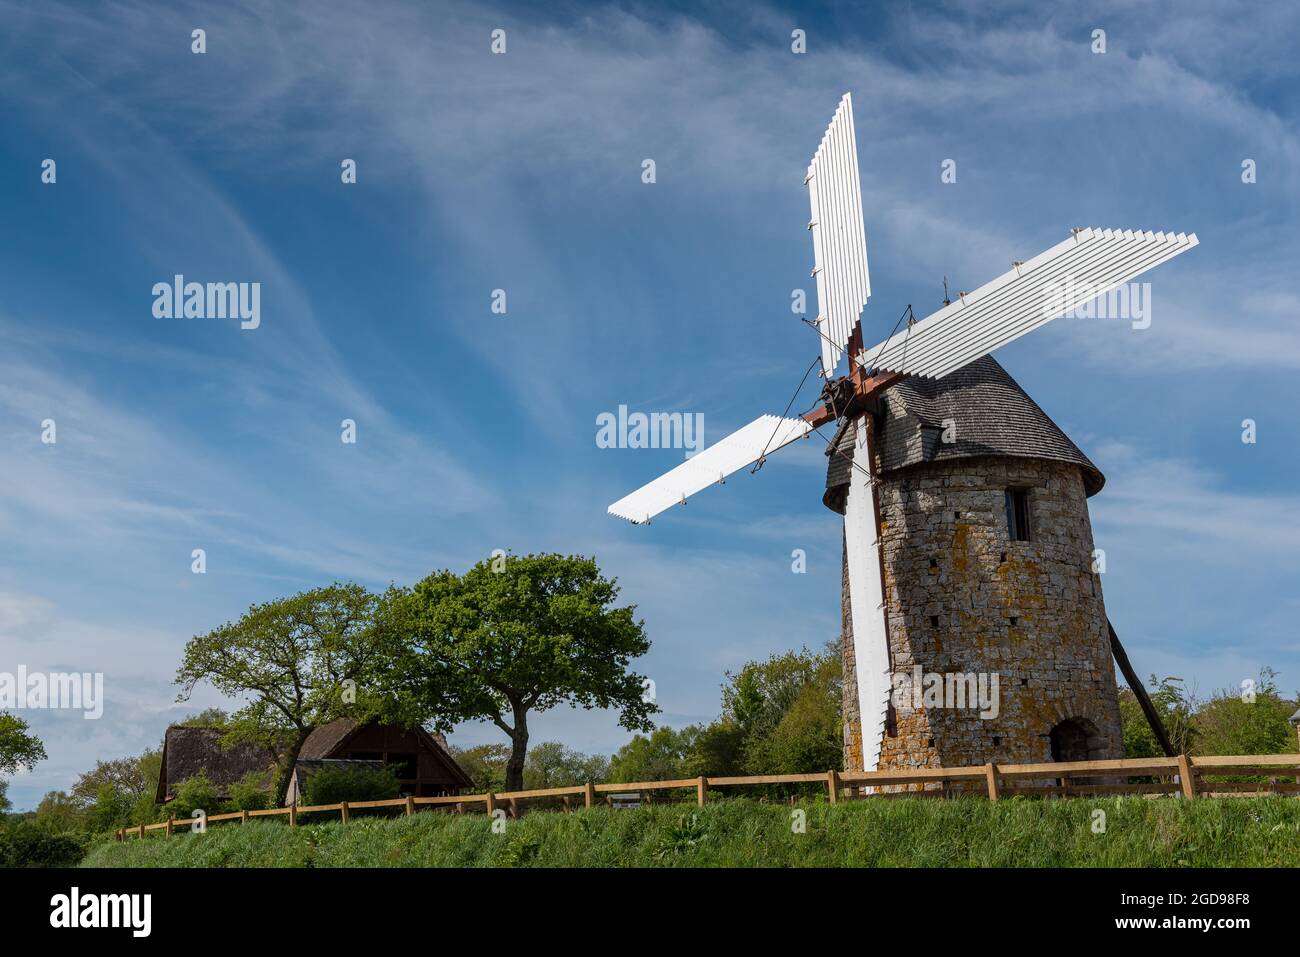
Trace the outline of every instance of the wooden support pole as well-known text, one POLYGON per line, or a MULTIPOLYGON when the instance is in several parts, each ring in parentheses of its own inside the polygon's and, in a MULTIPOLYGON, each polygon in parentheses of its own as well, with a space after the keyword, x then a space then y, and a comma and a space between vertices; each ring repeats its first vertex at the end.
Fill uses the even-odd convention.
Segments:
POLYGON ((591 782, 587 782, 584 786, 584 793, 585 807, 589 809, 593 807, 595 799, 595 795, 594 786, 591 782))
POLYGON ((240 824, 247 824, 249 820, 249 813, 246 809, 242 809, 240 813, 240 824))
POLYGON ((172 836, 174 827, 174 816, 169 816, 166 823, 166 836, 172 836))
POLYGON ((138 830, 138 835, 142 840, 145 836, 145 824, 140 824, 138 830))
POLYGON ((496 809, 496 802, 495 795, 490 789, 486 794, 486 812, 488 816, 492 816, 496 809))
POLYGON ((1177 756, 1182 796, 1186 798, 1194 798, 1196 794, 1195 781, 1189 758, 1185 752, 1177 756))
POLYGON ((124 829, 119 828, 116 833, 116 840, 121 843, 124 839, 124 829))
POLYGON ((348 802, 345 801, 340 804, 341 819, 341 823, 346 824, 349 822, 349 809, 348 802))
POLYGON ((291 804, 289 807, 289 823, 290 827, 297 827, 297 809, 296 804, 291 804))
POLYGON ((707 796, 707 778, 702 775, 698 778, 697 785, 697 798, 698 806, 702 807, 705 805, 707 796))
POLYGON ((985 766, 985 774, 988 798, 993 801, 999 800, 999 792, 996 765, 988 762, 985 766))
POLYGON ((405 815, 409 817, 414 815, 414 797, 411 795, 407 795, 405 805, 405 815))
POLYGON ((832 769, 827 772, 827 777, 828 797, 829 803, 834 804, 838 803, 838 795, 840 784, 838 772, 832 769))

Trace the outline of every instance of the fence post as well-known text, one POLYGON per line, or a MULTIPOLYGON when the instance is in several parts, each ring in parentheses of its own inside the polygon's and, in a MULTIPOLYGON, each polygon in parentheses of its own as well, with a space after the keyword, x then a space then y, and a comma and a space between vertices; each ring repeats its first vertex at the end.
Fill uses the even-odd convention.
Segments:
POLYGON ((698 805, 702 807, 705 805, 707 792, 707 778, 702 775, 698 778, 697 785, 697 797, 698 805))
POLYGON ((116 839, 118 842, 122 842, 124 838, 124 828, 119 828, 116 833, 116 839))
POLYGON ((486 812, 490 818, 494 813, 496 809, 496 800, 493 792, 490 788, 486 794, 486 812))
POLYGON ((565 813, 571 813, 572 809, 571 797, 565 794, 562 798, 565 813))
POLYGON ((414 815, 414 797, 411 795, 407 795, 405 805, 405 813, 408 817, 414 815))
POLYGON ((170 837, 173 833, 174 823, 174 816, 169 816, 166 823, 166 836, 170 837))
POLYGON ((245 809, 241 809, 241 813, 240 820, 241 825, 248 823, 249 817, 249 812, 245 809))
POLYGON ((296 803, 289 806, 289 827, 297 827, 297 810, 296 803))
POLYGON ((140 823, 138 831, 139 836, 142 840, 145 836, 145 825, 140 823))
POLYGON ((341 823, 346 824, 349 822, 349 811, 348 802, 344 801, 340 803, 341 823))
POLYGON ((838 793, 840 785, 838 773, 834 769, 827 771, 827 782, 829 803, 834 804, 838 802, 838 793))
POLYGON ((584 793, 585 807, 589 809, 593 807, 595 798, 595 793, 594 786, 591 782, 587 782, 584 786, 584 793))
POLYGON ((987 763, 984 768, 987 787, 988 798, 992 801, 998 800, 999 796, 999 790, 996 767, 995 763, 987 763))
POLYGON ((1177 756, 1182 796, 1186 798, 1194 798, 1196 794, 1194 778, 1188 755, 1185 752, 1177 756))

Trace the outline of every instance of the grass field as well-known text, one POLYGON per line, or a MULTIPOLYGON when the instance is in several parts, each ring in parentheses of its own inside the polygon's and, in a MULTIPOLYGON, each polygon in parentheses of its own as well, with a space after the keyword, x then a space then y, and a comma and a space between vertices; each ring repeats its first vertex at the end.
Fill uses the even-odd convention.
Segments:
POLYGON ((504 833, 493 833, 486 816, 420 812, 411 818, 354 817, 349 824, 325 823, 292 828, 273 820, 211 825, 207 834, 160 835, 95 846, 82 866, 171 867, 641 867, 645 866, 834 867, 1131 867, 1295 866, 1300 860, 1300 801, 1280 797, 1183 800, 1127 798, 1060 800, 904 799, 804 805, 806 832, 796 833, 790 807, 731 798, 704 806, 662 805, 622 811, 599 808, 569 814, 538 812, 505 823, 504 833), (1094 811, 1105 812, 1105 833, 1094 833, 1094 811))

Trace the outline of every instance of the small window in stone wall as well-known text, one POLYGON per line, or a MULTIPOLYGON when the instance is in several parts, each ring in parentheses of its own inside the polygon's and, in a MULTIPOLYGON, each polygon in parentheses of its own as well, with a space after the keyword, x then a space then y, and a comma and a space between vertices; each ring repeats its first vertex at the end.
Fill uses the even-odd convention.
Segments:
POLYGON ((1005 499, 1008 534, 1011 540, 1027 541, 1031 540, 1031 529, 1029 499, 1029 488, 1011 488, 1006 490, 1005 499))

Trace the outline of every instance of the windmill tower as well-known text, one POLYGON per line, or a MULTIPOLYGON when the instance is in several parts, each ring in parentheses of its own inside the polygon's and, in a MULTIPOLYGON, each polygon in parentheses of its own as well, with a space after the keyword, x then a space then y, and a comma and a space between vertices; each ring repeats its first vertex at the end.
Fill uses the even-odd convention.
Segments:
POLYGON ((823 390, 816 406, 798 418, 765 415, 610 506, 609 513, 639 524, 790 443, 816 432, 829 442, 826 505, 844 516, 843 622, 846 770, 1120 757, 1122 746, 1112 655, 1142 705, 1159 742, 1171 754, 1162 726, 1105 615, 1085 500, 1104 484, 1101 473, 988 353, 1198 244, 1195 235, 1083 229, 921 320, 910 321, 876 346, 864 349, 861 313, 871 295, 851 98, 845 93, 807 171, 809 187, 823 390), (833 437, 820 431, 834 422, 833 437), (847 375, 837 372, 847 355, 847 375))

